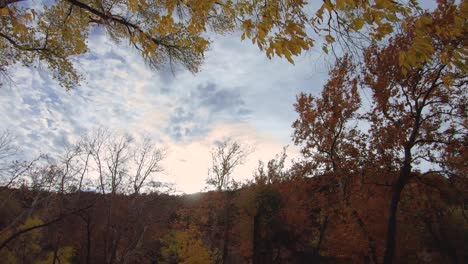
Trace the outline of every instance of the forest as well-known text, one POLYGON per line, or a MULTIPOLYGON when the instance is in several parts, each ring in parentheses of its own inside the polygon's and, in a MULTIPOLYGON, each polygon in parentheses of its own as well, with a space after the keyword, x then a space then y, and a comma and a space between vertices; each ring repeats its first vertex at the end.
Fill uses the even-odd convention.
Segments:
POLYGON ((175 194, 171 185, 154 177, 165 170, 162 164, 169 151, 151 137, 139 138, 102 127, 84 135, 58 153, 43 153, 32 158, 23 158, 13 130, 0 131, 0 263, 152 263, 219 264, 246 263, 259 264, 284 263, 466 263, 468 259, 468 77, 467 73, 468 1, 436 0, 433 8, 422 8, 423 1, 363 0, 327 0, 311 3, 301 0, 156 0, 64 0, 42 1, 0 0, 0 90, 16 79, 12 67, 41 68, 57 82, 56 89, 75 90, 87 85, 85 77, 76 66, 76 58, 88 52, 88 38, 94 28, 101 28, 112 41, 127 43, 156 73, 162 66, 181 67, 196 74, 200 70, 211 43, 210 34, 239 34, 240 38, 255 45, 268 59, 281 58, 293 64, 300 54, 317 49, 332 60, 326 80, 319 94, 304 92, 297 95, 294 105, 296 120, 285 127, 293 127, 292 143, 300 149, 300 158, 287 162, 287 148, 270 160, 260 162, 248 180, 237 181, 233 172, 248 160, 252 149, 242 141, 228 138, 213 145, 206 180, 206 191, 192 194, 175 194))

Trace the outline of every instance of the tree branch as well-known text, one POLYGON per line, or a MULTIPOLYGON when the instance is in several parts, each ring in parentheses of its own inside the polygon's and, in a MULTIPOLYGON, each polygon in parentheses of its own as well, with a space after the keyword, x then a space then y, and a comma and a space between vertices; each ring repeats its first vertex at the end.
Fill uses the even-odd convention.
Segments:
POLYGON ((11 4, 18 2, 25 1, 23 0, 0 0, 0 9, 4 8, 11 4))
POLYGON ((12 241, 18 237, 33 230, 41 228, 46 227, 60 221, 69 216, 88 209, 94 206, 95 205, 88 205, 88 206, 69 212, 60 214, 59 216, 45 223, 38 225, 37 225, 23 229, 21 229, 11 235, 5 240, 0 244, 0 251, 12 241))

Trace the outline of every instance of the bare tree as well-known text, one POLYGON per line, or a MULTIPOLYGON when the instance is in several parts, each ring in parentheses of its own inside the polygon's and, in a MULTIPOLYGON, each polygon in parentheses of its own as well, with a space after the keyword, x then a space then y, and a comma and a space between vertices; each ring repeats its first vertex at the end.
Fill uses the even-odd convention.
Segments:
MULTIPOLYGON (((134 139, 128 135, 119 135, 100 128, 90 135, 83 137, 75 148, 80 150, 82 156, 81 160, 86 164, 87 172, 88 178, 96 177, 98 181, 98 188, 101 193, 109 193, 113 194, 120 193, 126 193, 139 194, 147 187, 154 185, 152 179, 155 174, 163 171, 161 163, 165 157, 166 150, 164 148, 156 147, 154 143, 149 137, 145 137, 140 141, 134 139)), ((80 172, 84 172, 81 168, 80 172)))
MULTIPOLYGON (((0 183, 3 188, 1 195, 3 199, 0 203, 0 209, 9 203, 15 193, 26 192, 28 198, 24 209, 11 214, 0 227, 0 236, 5 235, 4 239, 0 239, 0 249, 6 247, 19 237, 29 232, 55 224, 72 215, 83 215, 89 233, 91 220, 85 217, 89 214, 88 209, 94 206, 94 200, 90 206, 88 201, 84 208, 81 196, 67 196, 63 194, 70 192, 80 192, 87 182, 91 182, 94 190, 103 194, 101 197, 105 210, 104 250, 106 263, 112 263, 118 261, 123 255, 138 251, 138 242, 143 236, 147 229, 146 223, 136 226, 130 222, 141 217, 147 205, 138 194, 148 191, 159 186, 153 177, 164 170, 161 163, 165 156, 165 149, 157 147, 148 136, 139 141, 125 134, 112 133, 105 129, 100 128, 91 134, 80 139, 77 143, 66 148, 63 154, 58 155, 53 158, 45 155, 41 155, 31 161, 16 161, 18 150, 14 144, 14 137, 6 132, 0 134, 0 183), (44 222, 25 229, 20 227, 24 222, 37 213, 40 208, 49 211, 46 215, 44 222), (118 194, 135 194, 132 200, 128 205, 128 210, 121 211, 118 207, 118 194), (130 225, 133 232, 126 241, 121 240, 130 225), (63 202, 72 197, 79 199, 72 203, 63 202), (118 222, 116 217, 128 219, 126 223, 118 222), (124 244, 126 249, 121 252, 119 248, 124 244)), ((90 256, 91 243, 88 243, 88 259, 90 256)))
POLYGON ((32 231, 50 226, 62 221, 77 212, 92 207, 92 205, 76 208, 66 208, 62 205, 64 196, 56 196, 57 191, 63 193, 64 187, 68 179, 65 175, 61 165, 54 163, 52 159, 45 155, 41 155, 29 161, 14 161, 10 162, 2 177, 2 183, 0 209, 4 209, 6 206, 18 204, 22 205, 15 210, 10 212, 8 218, 4 219, 0 227, 0 251, 18 238, 32 231), (42 221, 28 227, 24 227, 24 223, 29 219, 36 216, 39 211, 49 211, 41 216, 42 221))
POLYGON ((247 156, 253 151, 249 146, 240 144, 240 143, 232 139, 226 139, 218 143, 216 147, 212 151, 212 165, 208 173, 208 177, 206 181, 207 184, 216 188, 218 191, 231 189, 233 186, 232 173, 236 167, 245 163, 247 156))
MULTIPOLYGON (((106 163, 105 150, 107 141, 110 134, 106 129, 99 128, 90 135, 84 136, 78 144, 79 148, 83 148, 90 156, 93 161, 94 171, 97 175, 99 184, 98 188, 103 195, 107 192, 106 183, 107 176, 108 174, 106 170, 106 163)), ((89 173, 92 171, 88 171, 88 175, 89 173)))
MULTIPOLYGON (((138 243, 132 243, 141 238, 146 231, 146 226, 137 227, 132 223, 133 228, 137 231, 125 241, 120 240, 126 230, 120 225, 115 220, 119 213, 116 204, 118 194, 134 194, 125 217, 129 220, 139 218, 144 210, 145 204, 139 198, 139 194, 151 189, 155 182, 154 175, 163 171, 161 164, 165 156, 165 149, 157 147, 148 136, 139 141, 125 134, 112 133, 108 130, 101 128, 82 138, 75 148, 81 157, 81 170, 76 170, 80 183, 87 179, 93 179, 97 181, 96 190, 103 194, 102 198, 106 209, 106 219, 104 235, 104 246, 105 262, 111 264, 129 252, 133 252, 138 243), (127 244, 124 251, 118 251, 123 243, 127 244)), ((72 152, 68 157, 74 157, 72 152)))
POLYGON ((127 174, 129 169, 127 165, 130 159, 130 152, 131 144, 133 139, 127 135, 117 136, 111 136, 107 143, 106 163, 108 170, 108 178, 110 189, 111 194, 117 193, 121 187, 122 182, 127 174))
MULTIPOLYGON (((2 198, 0 204, 0 209, 3 209, 6 205, 12 201, 12 197, 17 187, 24 186, 33 189, 47 189, 51 187, 53 183, 53 175, 46 173, 48 166, 43 164, 45 156, 40 156, 28 161, 22 161, 18 160, 19 149, 15 144, 15 137, 8 131, 6 130, 0 133, 0 185, 2 188, 2 198)), ((27 210, 20 210, 16 215, 14 212, 9 220, 5 224, 0 227, 0 235, 1 235, 31 215, 35 210, 37 205, 45 199, 39 195, 32 196, 28 205, 26 206, 27 210)))
POLYGON ((18 150, 14 143, 15 137, 7 130, 6 130, 0 133, 0 161, 3 161, 17 154, 18 150))
POLYGON ((14 182, 17 177, 12 178, 8 176, 10 176, 12 168, 12 164, 11 159, 13 157, 17 154, 18 150, 14 143, 14 137, 9 131, 5 130, 0 133, 0 176, 1 186, 7 187, 14 182))
POLYGON ((8 131, 6 130, 0 133, 0 186, 7 189, 10 188, 16 188, 23 186, 31 189, 48 191, 53 190, 56 183, 56 166, 52 163, 50 158, 46 155, 39 155, 36 157, 29 160, 20 160, 20 151, 15 142, 15 137, 8 131))
POLYGON ((139 194, 144 187, 146 183, 152 183, 147 181, 152 174, 163 172, 163 168, 161 165, 162 160, 166 157, 166 150, 162 148, 155 148, 152 143, 152 141, 149 137, 145 137, 140 145, 135 148, 132 154, 133 158, 133 161, 136 166, 135 172, 130 177, 131 182, 133 186, 133 194, 139 194))

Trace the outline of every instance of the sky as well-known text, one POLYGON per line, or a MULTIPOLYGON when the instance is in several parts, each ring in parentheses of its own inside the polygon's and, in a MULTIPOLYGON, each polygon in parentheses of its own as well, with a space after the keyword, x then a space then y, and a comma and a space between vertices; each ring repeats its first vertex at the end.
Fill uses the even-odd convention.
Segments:
POLYGON ((179 192, 191 193, 203 190, 211 160, 210 151, 217 141, 230 137, 250 146, 254 149, 247 162, 234 171, 234 178, 238 180, 249 179, 258 164, 258 160, 267 161, 282 151, 283 146, 289 145, 287 153, 290 159, 298 157, 300 148, 293 145, 291 138, 293 131, 291 124, 297 118, 293 106, 296 96, 301 92, 319 94, 326 80, 328 64, 319 48, 295 58, 295 66, 283 59, 275 58, 270 60, 249 41, 241 41, 237 34, 211 37, 212 44, 199 73, 193 74, 185 70, 150 69, 133 49, 124 43, 116 44, 109 40, 101 29, 95 29, 89 38, 89 53, 75 59, 75 64, 86 80, 80 86, 68 92, 57 84, 43 67, 29 68, 15 66, 11 71, 13 83, 0 87, 0 130, 7 129, 15 135, 25 157, 30 158, 41 153, 61 153, 67 145, 73 144, 81 137, 100 127, 121 133, 128 133, 134 137, 151 136, 159 146, 168 148, 168 154, 163 163, 164 173, 155 176, 156 180, 174 183, 179 192))

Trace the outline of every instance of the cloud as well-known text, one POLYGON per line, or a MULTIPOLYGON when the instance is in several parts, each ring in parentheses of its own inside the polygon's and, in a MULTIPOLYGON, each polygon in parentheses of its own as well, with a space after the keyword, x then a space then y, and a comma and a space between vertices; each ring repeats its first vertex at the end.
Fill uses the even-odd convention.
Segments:
MULTIPOLYGON (((175 75, 168 69, 157 71, 149 69, 141 57, 127 45, 111 43, 101 29, 95 29, 89 38, 90 52, 75 59, 76 67, 85 74, 86 81, 79 87, 68 92, 58 85, 43 68, 27 68, 16 66, 13 70, 14 85, 0 87, 0 129, 9 129, 17 135, 18 143, 28 158, 41 153, 60 153, 66 144, 70 144, 97 127, 105 127, 113 131, 129 132, 135 137, 149 135, 159 144, 167 146, 171 154, 166 161, 167 175, 162 178, 176 183, 180 190, 188 192, 198 191, 203 187, 210 159, 210 150, 216 141, 226 137, 234 137, 256 146, 256 151, 245 166, 239 169, 235 177, 244 178, 250 176, 259 159, 268 160, 281 151, 283 146, 290 143, 291 125, 296 116, 292 105, 299 90, 315 93, 321 89, 327 73, 313 63, 316 52, 296 59, 296 67, 281 59, 268 60, 257 48, 249 43, 239 41, 240 37, 235 35, 213 37, 213 44, 199 73, 195 75, 187 71, 177 69, 175 75)), ((292 153, 298 152, 291 148, 292 153)))
POLYGON ((252 111, 247 108, 245 102, 240 94, 239 90, 227 88, 219 88, 215 83, 199 84, 195 89, 191 91, 187 97, 182 98, 170 115, 168 124, 166 131, 176 140, 185 140, 197 137, 202 137, 211 129, 212 125, 221 120, 241 121, 247 118, 252 111))

